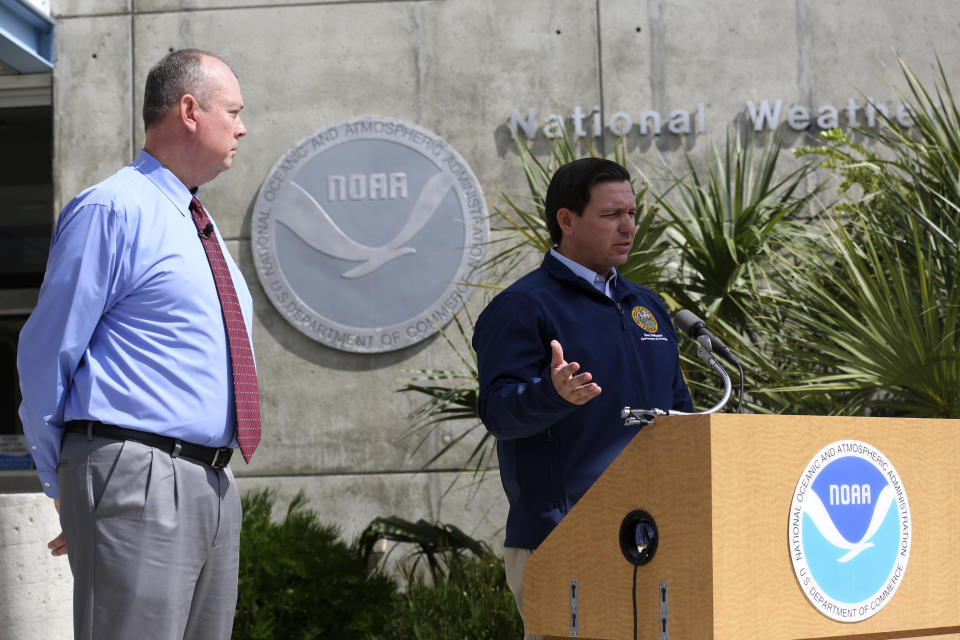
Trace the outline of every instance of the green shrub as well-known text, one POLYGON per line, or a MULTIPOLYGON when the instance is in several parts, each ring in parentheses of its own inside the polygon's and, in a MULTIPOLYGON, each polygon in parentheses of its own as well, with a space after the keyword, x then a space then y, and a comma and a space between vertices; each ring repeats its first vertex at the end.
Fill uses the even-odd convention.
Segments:
POLYGON ((375 519, 354 545, 342 542, 338 527, 320 524, 314 511, 304 509, 306 495, 298 492, 281 523, 270 521, 274 495, 268 490, 247 493, 243 499, 238 602, 232 638, 236 640, 465 640, 522 638, 522 623, 504 577, 503 562, 482 543, 471 538, 452 525, 432 525, 423 521, 413 523, 396 517, 375 519), (395 580, 369 565, 372 546, 381 537, 414 544, 417 550, 407 556, 407 593, 399 593, 395 580), (421 557, 428 557, 429 582, 411 560, 421 557), (464 551, 475 555, 466 558, 464 551))
POLYGON ((393 613, 394 622, 383 640, 504 640, 523 637, 523 627, 513 596, 506 583, 503 560, 491 551, 486 543, 474 539, 454 525, 427 522, 423 519, 414 522, 395 516, 375 518, 358 539, 358 549, 363 558, 370 558, 375 542, 384 539, 410 548, 401 563, 406 580, 406 592, 397 599, 393 613))
POLYGON ((817 347, 810 358, 821 370, 799 369, 787 390, 830 399, 834 413, 932 418, 960 418, 960 287, 956 286, 960 276, 960 113, 942 66, 933 84, 926 88, 903 61, 899 62, 908 90, 897 97, 910 108, 913 125, 907 129, 885 117, 878 127, 857 129, 852 134, 838 130, 821 133, 822 145, 798 150, 801 154, 816 154, 840 179, 841 201, 827 214, 816 242, 817 251, 806 251, 777 275, 785 295, 780 306, 784 321, 777 330, 792 337, 793 343, 817 347))
POLYGON ((406 594, 400 597, 396 603, 392 630, 383 636, 383 640, 507 640, 523 638, 523 626, 512 594, 506 584, 502 559, 489 551, 480 557, 470 557, 451 553, 446 557, 447 574, 430 587, 422 577, 409 576, 406 594))
POLYGON ((382 637, 391 625, 391 612, 398 597, 395 581, 379 572, 371 572, 354 547, 341 541, 338 527, 320 524, 314 512, 302 509, 307 500, 301 491, 292 502, 283 521, 274 524, 270 518, 273 495, 265 490, 246 494, 243 499, 243 523, 241 534, 238 604, 233 633, 234 640, 253 640, 370 639, 382 637))

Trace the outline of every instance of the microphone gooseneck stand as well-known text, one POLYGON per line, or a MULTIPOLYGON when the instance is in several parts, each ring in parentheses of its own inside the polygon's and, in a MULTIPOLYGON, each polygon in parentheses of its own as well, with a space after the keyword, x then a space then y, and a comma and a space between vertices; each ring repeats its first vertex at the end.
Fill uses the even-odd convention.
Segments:
POLYGON ((709 336, 700 336, 695 339, 699 346, 697 350, 697 356, 717 372, 722 377, 724 388, 723 396, 717 404, 708 410, 699 412, 686 412, 672 409, 664 410, 658 408, 646 409, 634 409, 628 406, 624 407, 621 411, 621 417, 624 421, 624 426, 634 426, 638 425, 642 428, 653 423, 656 417, 671 415, 701 415, 715 413, 721 410, 728 402, 732 393, 732 384, 729 375, 714 356, 712 350, 709 336))

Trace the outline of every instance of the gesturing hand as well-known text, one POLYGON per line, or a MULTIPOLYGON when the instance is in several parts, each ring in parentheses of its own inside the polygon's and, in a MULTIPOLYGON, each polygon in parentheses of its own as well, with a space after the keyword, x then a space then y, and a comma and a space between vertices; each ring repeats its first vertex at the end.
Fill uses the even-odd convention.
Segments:
POLYGON ((572 404, 582 405, 602 392, 600 386, 591 382, 592 376, 588 371, 577 375, 573 375, 581 368, 577 362, 567 363, 564 359, 562 345, 556 340, 552 340, 550 344, 552 349, 551 372, 551 379, 554 386, 559 395, 572 404))

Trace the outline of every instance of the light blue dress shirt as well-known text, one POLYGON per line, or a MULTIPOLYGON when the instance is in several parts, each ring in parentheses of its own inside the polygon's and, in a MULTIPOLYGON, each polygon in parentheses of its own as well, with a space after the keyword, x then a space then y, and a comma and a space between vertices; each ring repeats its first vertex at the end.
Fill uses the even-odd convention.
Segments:
MULTIPOLYGON (((57 498, 56 470, 65 421, 88 419, 169 436, 205 446, 236 446, 232 380, 224 322, 214 280, 189 209, 192 194, 182 182, 149 153, 141 150, 134 162, 72 200, 61 212, 52 239, 47 267, 37 306, 20 333, 18 363, 23 400, 19 412, 45 494, 57 498)), ((252 327, 252 299, 240 272, 215 229, 235 286, 249 335, 252 327)))
POLYGON ((610 272, 606 277, 564 256, 551 247, 550 253, 559 261, 570 269, 578 276, 584 279, 595 288, 609 298, 613 299, 613 285, 615 284, 618 273, 615 268, 611 268, 610 272))

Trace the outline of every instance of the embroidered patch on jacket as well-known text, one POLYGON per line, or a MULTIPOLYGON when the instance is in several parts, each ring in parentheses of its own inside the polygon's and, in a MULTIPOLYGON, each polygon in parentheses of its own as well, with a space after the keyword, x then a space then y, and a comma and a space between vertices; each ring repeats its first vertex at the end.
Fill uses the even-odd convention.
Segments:
POLYGON ((658 324, 654 315, 646 308, 642 306, 637 306, 632 309, 631 315, 636 324, 649 333, 655 333, 658 328, 658 324))

